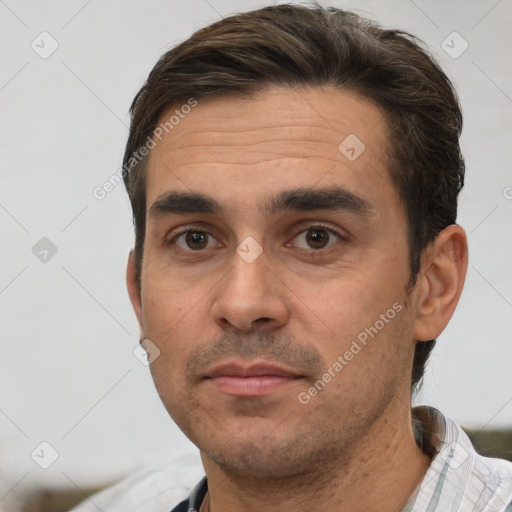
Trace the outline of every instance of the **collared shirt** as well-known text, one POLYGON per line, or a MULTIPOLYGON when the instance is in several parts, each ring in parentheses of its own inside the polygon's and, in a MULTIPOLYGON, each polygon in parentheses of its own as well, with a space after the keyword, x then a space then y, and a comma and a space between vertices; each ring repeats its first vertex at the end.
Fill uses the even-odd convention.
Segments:
MULTIPOLYGON (((401 512, 512 512, 512 463, 500 459, 486 458, 476 453, 467 435, 460 427, 433 408, 422 406, 413 408, 415 437, 422 450, 433 457, 431 464, 424 477, 401 512)), ((202 502, 207 491, 207 481, 198 458, 193 461, 179 461, 160 469, 133 476, 94 497, 76 508, 71 512, 97 512, 98 508, 105 512, 199 512, 202 502)))

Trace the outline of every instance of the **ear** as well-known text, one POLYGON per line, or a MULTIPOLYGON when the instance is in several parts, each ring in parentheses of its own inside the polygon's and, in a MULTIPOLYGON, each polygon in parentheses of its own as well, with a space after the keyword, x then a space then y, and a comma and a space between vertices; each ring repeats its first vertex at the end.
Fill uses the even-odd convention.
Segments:
POLYGON ((141 298, 137 282, 135 268, 135 255, 132 249, 129 254, 128 259, 126 273, 126 280, 129 297, 136 316, 138 321, 141 335, 141 339, 143 339, 142 309, 141 298))
POLYGON ((462 227, 455 225, 450 225, 441 231, 437 237, 424 252, 417 287, 417 314, 414 332, 414 339, 418 341, 427 341, 436 338, 444 329, 452 316, 461 294, 466 274, 468 262, 468 251, 466 234, 462 227))

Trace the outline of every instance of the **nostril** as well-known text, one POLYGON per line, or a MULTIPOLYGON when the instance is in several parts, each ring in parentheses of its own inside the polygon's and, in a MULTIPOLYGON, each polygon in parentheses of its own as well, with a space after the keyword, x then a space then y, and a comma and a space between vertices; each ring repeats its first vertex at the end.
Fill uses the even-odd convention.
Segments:
POLYGON ((272 319, 268 317, 263 317, 256 320, 255 323, 267 323, 271 321, 272 319))
POLYGON ((230 323, 228 319, 224 317, 223 316, 220 320, 221 323, 225 325, 230 325, 230 323))

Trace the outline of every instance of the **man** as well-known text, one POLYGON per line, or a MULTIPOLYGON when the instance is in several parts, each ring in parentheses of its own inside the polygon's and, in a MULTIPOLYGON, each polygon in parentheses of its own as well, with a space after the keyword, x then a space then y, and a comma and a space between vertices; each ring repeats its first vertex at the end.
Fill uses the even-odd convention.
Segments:
POLYGON ((281 5, 226 18, 196 33, 160 59, 132 104, 132 122, 124 160, 125 181, 133 209, 136 238, 127 266, 127 285, 156 387, 171 417, 198 448, 206 475, 181 503, 161 498, 176 485, 169 473, 153 475, 126 483, 95 501, 102 510, 245 511, 512 511, 512 463, 477 456, 463 430, 433 408, 411 408, 411 393, 420 383, 429 353, 454 312, 462 290, 467 266, 467 243, 464 230, 456 223, 457 197, 464 180, 464 165, 459 146, 462 116, 452 84, 425 50, 409 34, 380 28, 372 22, 340 10, 281 5))

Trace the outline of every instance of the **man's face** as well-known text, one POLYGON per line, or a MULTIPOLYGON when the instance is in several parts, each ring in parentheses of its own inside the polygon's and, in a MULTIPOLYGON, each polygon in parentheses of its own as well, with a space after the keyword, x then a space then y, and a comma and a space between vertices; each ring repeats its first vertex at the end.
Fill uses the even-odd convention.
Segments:
MULTIPOLYGON (((150 156, 147 180, 147 220, 143 262, 140 321, 144 335, 161 351, 150 367, 158 391, 171 416, 207 459, 242 474, 282 476, 299 472, 356 448, 358 441, 381 421, 408 415, 415 315, 414 299, 405 292, 410 273, 405 210, 389 180, 386 155, 390 146, 382 111, 361 97, 334 90, 273 88, 247 99, 232 98, 200 100, 197 106, 157 143, 150 156)), ((175 108, 160 117, 165 123, 175 108)))

